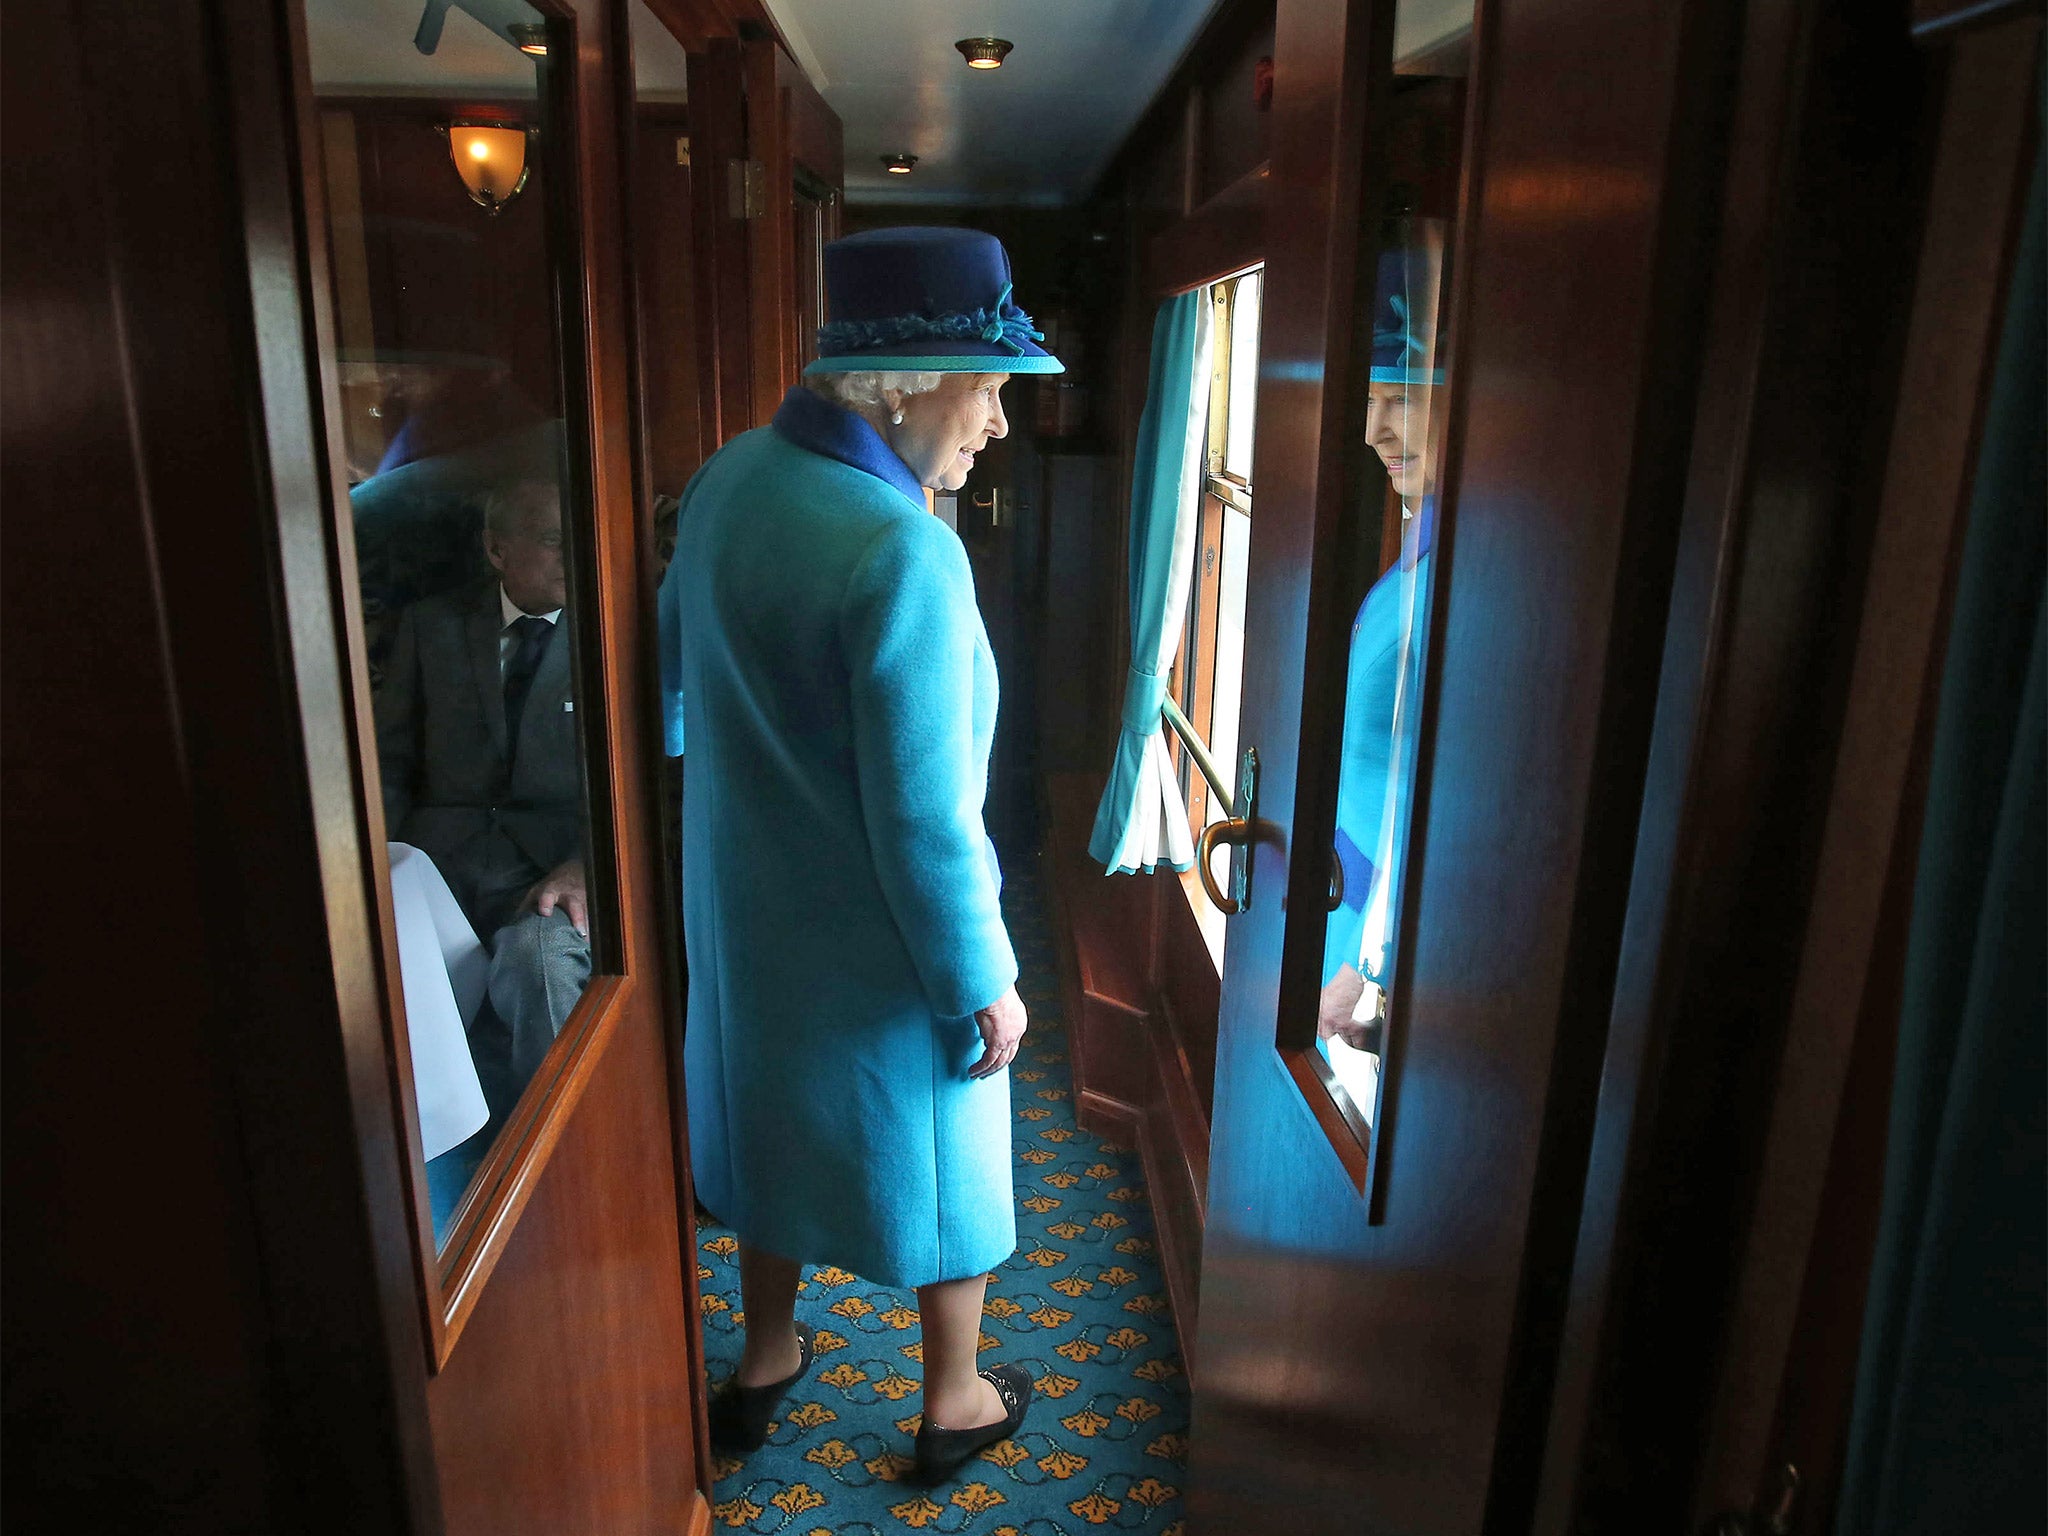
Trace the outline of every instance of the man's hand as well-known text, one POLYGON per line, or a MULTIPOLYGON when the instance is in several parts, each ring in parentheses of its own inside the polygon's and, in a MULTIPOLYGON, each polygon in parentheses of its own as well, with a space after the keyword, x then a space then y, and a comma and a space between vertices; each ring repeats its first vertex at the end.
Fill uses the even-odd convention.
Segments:
POLYGON ((970 1077, 976 1079, 988 1077, 1008 1066, 1016 1055, 1028 1026, 1027 1012, 1016 989, 1013 985, 995 1004, 977 1011, 974 1017, 984 1044, 984 1053, 969 1069, 970 1077))
POLYGON ((584 866, 580 858, 572 858, 559 865, 529 891, 526 901, 543 917, 551 915, 559 904, 579 935, 587 938, 589 933, 587 885, 584 866))

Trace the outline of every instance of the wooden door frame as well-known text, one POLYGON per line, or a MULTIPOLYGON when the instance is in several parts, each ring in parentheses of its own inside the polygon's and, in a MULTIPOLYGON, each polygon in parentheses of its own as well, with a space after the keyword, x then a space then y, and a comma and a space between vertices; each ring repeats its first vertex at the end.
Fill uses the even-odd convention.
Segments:
POLYGON ((1328 852, 1301 829, 1329 824, 1348 621, 1325 576, 1349 493, 1382 477, 1345 464, 1349 333, 1373 281, 1358 259, 1364 136, 1374 118, 1354 52, 1386 20, 1330 0, 1282 0, 1276 56, 1273 205, 1311 212, 1271 222, 1258 455, 1261 533, 1251 580, 1270 595, 1246 642, 1246 741, 1263 747, 1251 923, 1235 917, 1227 953, 1201 1318, 1206 1389, 1193 1429, 1195 1520, 1235 1530, 1347 1530, 1366 1496, 1389 1529, 1512 1530, 1533 1508, 1541 1425, 1571 1245, 1636 829, 1628 812, 1641 792, 1703 329, 1693 298, 1707 278, 1724 140, 1715 113, 1733 54, 1732 17, 1707 0, 1616 15, 1611 7, 1479 6, 1454 275, 1450 395, 1414 826, 1405 866, 1388 1084, 1369 1183, 1276 1045, 1276 1020, 1314 1018, 1322 924, 1280 925, 1255 914, 1323 910, 1328 852), (1569 385, 1570 411, 1546 410, 1526 387, 1552 367, 1569 385), (1503 615, 1512 615, 1517 664, 1500 667, 1503 615), (1297 1492, 1283 1515, 1265 1497, 1276 1478, 1297 1492), (1470 944, 1479 913, 1500 943, 1470 944), (1502 763, 1516 763, 1516 793, 1504 793, 1502 763))
MULTIPOLYGON (((623 322, 621 230, 582 207, 580 193, 608 163, 603 104, 610 100, 609 45, 572 50, 576 70, 562 83, 562 108, 572 124, 575 173, 555 195, 553 243, 575 256, 557 272, 561 360, 572 461, 587 443, 599 444, 591 464, 572 463, 573 489, 589 498, 579 521, 591 529, 583 560, 570 562, 575 598, 596 630, 578 657, 578 695, 589 701, 590 740, 614 771, 590 777, 592 866, 618 875, 615 933, 597 932, 600 950, 591 983, 494 1143, 452 1219, 445 1249, 437 1248, 429 1214, 396 953, 382 799, 377 789, 365 635, 359 594, 346 574, 355 568, 354 536, 338 460, 329 457, 323 497, 346 660, 343 689, 352 716, 347 744, 363 803, 361 832, 379 947, 390 1065, 405 1130, 416 1271, 435 1372, 446 1364, 622 1013, 652 991, 659 1008, 663 975, 635 933, 657 934, 643 858, 626 860, 622 817, 645 816, 654 801, 637 773, 643 729, 610 702, 639 697, 644 669, 619 637, 641 632, 613 574, 619 548, 635 549, 633 478, 623 443, 601 439, 599 423, 626 420, 625 360, 601 339, 623 322), (601 529, 598 513, 608 506, 614 514, 601 529)), ((324 415, 316 450, 341 439, 335 336, 325 244, 305 232, 325 229, 324 169, 301 10, 289 4, 291 111, 303 202, 301 302, 312 337, 305 361, 324 415)), ((537 8, 582 30, 591 24, 566 0, 536 0, 537 8)))
POLYGON ((1951 58, 1914 60, 1902 14, 1888 33, 1862 7, 1796 2, 1754 7, 1738 95, 1712 321, 1648 784, 1535 1529, 1700 1528, 1725 1513, 1776 1511, 1796 1467, 1799 1530, 1831 1521, 1880 1187, 1890 1049, 1946 604, 2037 122, 2038 21, 2021 19, 1954 38, 1951 58), (1833 291, 1801 290, 1815 268, 1832 273, 1833 291), (1764 808, 1797 808, 1791 837, 1764 808), (1870 379, 1862 396, 1835 379, 1870 379))
POLYGON ((772 418, 786 390, 798 381, 801 360, 794 350, 793 191, 797 168, 836 194, 832 217, 844 201, 843 149, 840 122, 777 38, 757 33, 740 42, 746 101, 748 175, 759 175, 763 196, 758 210, 751 208, 745 225, 750 286, 751 424, 764 426, 772 418))
MULTIPOLYGON (((174 1360, 129 1296, 141 1288, 179 1295, 182 1255, 135 1245, 129 1207, 154 1199, 185 1205, 135 1127, 107 1131, 128 1162, 101 1224, 125 1246, 105 1277, 88 1274, 91 1249, 61 1255, 71 1289, 93 1296, 93 1328, 133 1327, 126 1396, 211 1413, 210 1433, 250 1440, 171 1486, 120 1439, 147 1413, 44 1402, 40 1431, 77 1440, 57 1474, 87 1478, 51 1516, 76 1522, 108 1483, 135 1522, 232 1520, 222 1473, 236 1452, 261 1475, 270 1516, 316 1531, 376 1529, 435 1536, 443 1529, 426 1401, 430 1349, 419 1311, 405 1170, 357 785, 326 495, 322 408, 302 294, 307 281, 286 11, 276 6, 192 0, 163 7, 88 4, 7 16, 24 59, 48 68, 47 95, 16 97, 10 59, 10 150, 50 166, 38 136, 77 132, 67 151, 78 222, 18 237, 70 245, 104 311, 65 310, 68 327, 103 321, 107 352, 63 358, 79 374, 60 401, 68 418, 114 405, 122 427, 103 503, 73 509, 132 542, 109 565, 148 573, 133 614, 148 637, 135 698, 71 697, 74 709, 133 711, 138 749, 131 771, 165 770, 129 798, 73 813, 161 820, 189 856, 185 866, 132 870, 149 906, 190 912, 199 976, 130 974, 154 941, 109 943, 98 914, 49 909, 29 971, 69 966, 67 1012, 11 1026, 92 1030, 88 998, 128 1016, 101 1037, 115 1073, 123 1032, 155 1029, 153 989, 167 986, 166 1014, 202 1016, 188 1080, 147 1084, 234 1152, 208 1172, 174 1156, 168 1166, 207 1180, 236 1225, 243 1289, 195 1299, 194 1326, 213 1334, 231 1316, 253 1378, 224 1357, 209 1391, 165 1392, 149 1380, 174 1360), (64 106, 16 137, 15 103, 64 106)), ((71 1358, 62 1328, 85 1318, 58 1312, 33 1323, 71 1358)), ((53 594, 95 571, 37 573, 53 594)), ((44 1081, 39 1090, 63 1098, 81 1085, 44 1081)))
MULTIPOLYGON (((573 29, 560 102, 569 134, 555 201, 556 292, 568 432, 582 539, 572 550, 570 577, 583 627, 576 663, 588 744, 594 905, 605 915, 604 870, 612 871, 615 921, 596 927, 595 975, 479 1171, 438 1254, 427 1211, 390 917, 385 847, 347 489, 325 444, 340 440, 332 319, 324 246, 323 173, 301 11, 290 3, 268 67, 271 115, 250 130, 263 158, 255 185, 279 184, 278 202, 259 223, 291 243, 292 263, 270 262, 259 340, 274 358, 278 392, 306 415, 302 430, 268 432, 281 480, 289 463, 298 533, 280 523, 280 540, 303 556, 283 580, 288 603, 317 591, 328 605, 295 658, 313 771, 330 779, 336 804, 317 831, 330 886, 350 886, 365 904, 356 922, 378 963, 337 982, 361 993, 348 1041, 351 1082, 389 1093, 403 1198, 372 1209, 377 1226, 405 1228, 426 1370, 440 1373, 462 1358, 457 1349, 573 1123, 583 1146, 591 1127, 575 1111, 602 1079, 609 1094, 656 1057, 668 1074, 659 1102, 669 1125, 679 1119, 679 1040, 658 840, 633 831, 658 826, 650 530, 640 514, 635 475, 624 223, 617 189, 628 153, 615 77, 624 0, 538 0, 541 8, 573 29)), ((663 1135, 657 1156, 674 1182, 675 1298, 692 1442, 673 1449, 690 1458, 693 1524, 707 1520, 711 1475, 702 1437, 702 1386, 686 1144, 663 1135)), ((468 1421, 423 1381, 413 1450, 444 1489, 468 1421)), ((561 1191, 547 1201, 549 1221, 561 1221, 561 1191)), ((657 1254, 667 1234, 648 1227, 657 1254)))

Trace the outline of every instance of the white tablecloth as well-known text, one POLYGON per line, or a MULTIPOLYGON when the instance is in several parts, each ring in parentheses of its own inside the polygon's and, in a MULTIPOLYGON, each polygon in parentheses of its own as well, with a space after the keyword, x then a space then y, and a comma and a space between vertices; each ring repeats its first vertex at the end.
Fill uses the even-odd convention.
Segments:
POLYGON ((411 844, 391 843, 388 847, 397 938, 418 1113, 425 1158, 430 1160, 481 1130, 490 1116, 465 1032, 485 996, 489 959, 431 858, 411 844))

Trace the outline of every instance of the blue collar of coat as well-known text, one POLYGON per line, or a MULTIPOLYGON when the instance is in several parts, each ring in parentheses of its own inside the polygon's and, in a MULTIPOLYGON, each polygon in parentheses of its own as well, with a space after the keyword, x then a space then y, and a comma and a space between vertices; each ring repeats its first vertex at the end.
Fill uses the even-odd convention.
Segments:
POLYGON ((837 461, 875 477, 895 488, 922 510, 926 504, 925 491, 912 472, 869 422, 845 407, 827 401, 806 386, 798 385, 790 388, 772 420, 773 429, 796 446, 837 461))

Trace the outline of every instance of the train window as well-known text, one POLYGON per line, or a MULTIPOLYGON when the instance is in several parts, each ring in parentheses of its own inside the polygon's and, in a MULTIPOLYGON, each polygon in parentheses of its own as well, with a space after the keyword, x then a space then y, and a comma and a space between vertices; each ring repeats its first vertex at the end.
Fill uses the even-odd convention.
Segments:
MULTIPOLYGON (((1252 509, 1252 446, 1255 417, 1262 274, 1257 269, 1212 285, 1207 291, 1214 318, 1206 465, 1185 634, 1170 691, 1196 733, 1204 740, 1225 788, 1235 794, 1248 559, 1252 509)), ((1177 749, 1183 794, 1194 833, 1231 815, 1231 806, 1212 789, 1187 752, 1177 749)), ((1181 881, 1220 973, 1225 920, 1191 870, 1181 881)))
POLYGON ((387 847, 385 900, 398 967, 393 1002, 437 1251, 475 1207, 474 1178, 508 1122, 531 1126, 566 1053, 554 1046, 612 935, 611 874, 593 855, 590 786, 600 747, 582 588, 592 563, 581 337, 563 293, 579 290, 570 220, 566 59, 574 58, 573 26, 514 0, 411 9, 380 0, 305 0, 306 37, 319 127, 337 378, 335 479, 347 489, 344 550, 352 549, 363 642, 357 655, 376 730, 364 780, 381 789, 387 847))
POLYGON ((1340 1092, 1334 1095, 1368 1145, 1377 1110, 1389 999, 1394 987, 1401 887, 1413 805, 1436 541, 1443 515, 1437 496, 1444 441, 1449 249, 1459 184, 1470 7, 1408 3, 1397 7, 1391 106, 1376 179, 1385 199, 1360 259, 1369 264, 1359 291, 1371 293, 1371 309, 1359 316, 1360 375, 1353 383, 1345 417, 1358 445, 1348 527, 1341 533, 1339 558, 1324 578, 1337 580, 1348 623, 1334 823, 1326 833, 1333 871, 1330 908, 1324 921, 1320 1002, 1314 1040, 1340 1092))

